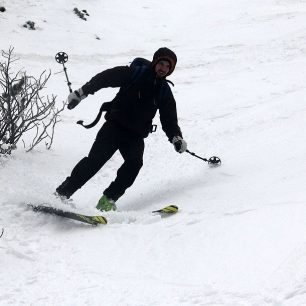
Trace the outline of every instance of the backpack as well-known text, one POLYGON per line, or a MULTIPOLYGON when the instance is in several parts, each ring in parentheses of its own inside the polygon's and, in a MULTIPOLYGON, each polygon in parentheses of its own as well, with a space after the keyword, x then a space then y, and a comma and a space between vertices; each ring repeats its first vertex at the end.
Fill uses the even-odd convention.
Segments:
MULTIPOLYGON (((127 85, 130 87, 130 85, 134 84, 142 75, 148 66, 150 66, 151 62, 148 60, 143 58, 137 57, 131 62, 130 67, 132 68, 136 68, 132 76, 131 84, 127 85)), ((174 86, 173 82, 169 81, 171 80, 166 80, 166 82, 172 84, 170 85, 174 86)), ((165 89, 165 86, 163 86, 161 90, 161 95, 165 89)))
MULTIPOLYGON (((131 77, 131 80, 129 84, 125 86, 124 91, 128 90, 128 89, 136 83, 142 76, 150 65, 151 63, 150 61, 144 58, 136 57, 130 64, 130 68, 135 68, 133 73, 131 77)), ((111 108, 112 101, 108 102, 105 102, 102 104, 98 114, 95 120, 91 123, 87 125, 84 125, 82 120, 77 121, 77 124, 81 124, 84 128, 88 129, 94 127, 99 121, 102 115, 103 111, 107 111, 111 108)), ((164 82, 161 89, 159 98, 162 99, 163 97, 166 93, 167 89, 164 82)), ((155 132, 157 127, 158 126, 154 125, 152 127, 152 132, 155 132)), ((166 81, 166 82, 172 84, 173 87, 174 85, 171 81, 167 80, 166 81)))

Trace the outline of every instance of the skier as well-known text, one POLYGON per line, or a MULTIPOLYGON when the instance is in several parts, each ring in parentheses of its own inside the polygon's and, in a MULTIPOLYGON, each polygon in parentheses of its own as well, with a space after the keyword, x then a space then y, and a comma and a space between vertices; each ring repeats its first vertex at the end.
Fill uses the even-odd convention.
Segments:
POLYGON ((113 87, 121 87, 113 101, 105 103, 106 113, 105 117, 106 121, 99 131, 88 155, 79 161, 72 171, 70 176, 56 189, 56 194, 64 199, 68 199, 100 170, 118 149, 125 161, 118 170, 116 178, 104 191, 102 196, 98 202, 96 208, 102 211, 116 210, 116 202, 134 182, 143 164, 144 140, 152 130, 152 121, 158 109, 162 128, 178 153, 186 152, 187 144, 183 137, 177 121, 176 103, 166 78, 174 71, 177 62, 177 58, 174 52, 167 48, 160 48, 154 54, 152 62, 147 67, 118 66, 99 73, 79 89, 69 94, 68 99, 68 109, 72 109, 90 94, 93 94, 102 88, 113 87))

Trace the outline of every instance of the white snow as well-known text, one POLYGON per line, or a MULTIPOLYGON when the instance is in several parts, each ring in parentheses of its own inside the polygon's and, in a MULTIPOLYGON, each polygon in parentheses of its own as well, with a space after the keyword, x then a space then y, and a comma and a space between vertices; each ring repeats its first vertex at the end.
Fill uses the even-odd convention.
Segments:
MULTIPOLYGON (((6 12, 0 14, 0 50, 7 50, 11 45, 19 59, 13 69, 22 68, 35 75, 50 68, 53 73, 45 92, 57 95, 59 103, 67 98, 69 92, 61 66, 53 58, 58 51, 68 52, 69 60, 66 64, 73 89, 77 89, 98 72, 117 65, 126 65, 138 56, 150 59, 158 47, 167 46, 178 54, 178 67, 170 78, 175 84, 173 91, 176 98, 180 125, 190 150, 204 157, 219 156, 223 162, 220 168, 209 168, 206 163, 187 154, 177 154, 162 131, 157 117, 158 131, 147 138, 143 167, 135 183, 117 203, 119 212, 105 214, 110 221, 106 226, 93 227, 48 215, 36 214, 26 207, 26 203, 49 203, 57 207, 64 207, 53 195, 54 190, 70 172, 75 164, 86 155, 103 121, 94 129, 86 130, 74 123, 81 118, 88 123, 95 117, 102 102, 110 100, 117 91, 113 89, 105 89, 86 99, 73 111, 65 110, 61 123, 57 126, 54 145, 49 152, 41 146, 31 153, 25 153, 21 144, 9 159, 2 160, 0 167, 0 229, 5 228, 0 243, 0 305, 98 305, 161 306, 165 305, 264 306, 306 306, 306 196, 305 192, 306 170, 305 104, 306 88, 306 0, 224 0, 158 1, 148 0, 62 1, 2 0, 0 4, 6 7, 6 12), (151 215, 150 211, 173 203, 180 207, 180 213, 165 219, 151 215), (74 7, 87 10, 90 15, 87 21, 80 20, 72 11, 74 7), (21 26, 28 20, 34 21, 37 28, 34 32, 21 26)), ((98 174, 73 196, 77 211, 90 214, 96 213, 95 206, 102 192, 114 178, 123 158, 117 153, 98 174)))

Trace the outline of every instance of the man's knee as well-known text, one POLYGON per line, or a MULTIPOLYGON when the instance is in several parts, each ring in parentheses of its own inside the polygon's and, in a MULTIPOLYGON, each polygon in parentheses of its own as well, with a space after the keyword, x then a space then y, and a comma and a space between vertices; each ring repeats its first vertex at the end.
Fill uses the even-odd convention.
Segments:
POLYGON ((132 158, 125 161, 126 164, 131 170, 138 171, 142 168, 143 164, 143 159, 132 158))

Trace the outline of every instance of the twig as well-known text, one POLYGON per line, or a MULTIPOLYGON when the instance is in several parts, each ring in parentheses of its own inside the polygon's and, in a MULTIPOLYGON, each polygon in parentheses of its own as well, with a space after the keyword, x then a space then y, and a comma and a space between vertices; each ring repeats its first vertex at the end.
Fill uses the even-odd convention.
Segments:
POLYGON ((56 108, 56 96, 49 97, 41 95, 41 90, 45 88, 47 82, 51 75, 51 71, 47 72, 43 71, 38 78, 26 75, 26 73, 19 70, 16 74, 11 72, 11 66, 13 62, 19 59, 12 55, 14 48, 10 47, 8 52, 2 51, 2 57, 7 60, 0 64, 0 89, 2 93, 0 91, 0 155, 4 152, 10 154, 25 133, 30 132, 32 139, 26 151, 30 151, 43 140, 48 139, 47 147, 49 150, 53 142, 54 132, 55 125, 60 122, 59 115, 64 109, 64 104, 61 108, 56 108))

